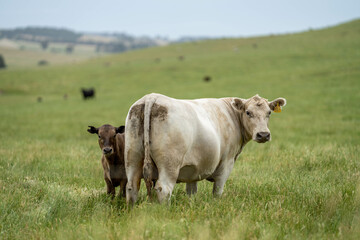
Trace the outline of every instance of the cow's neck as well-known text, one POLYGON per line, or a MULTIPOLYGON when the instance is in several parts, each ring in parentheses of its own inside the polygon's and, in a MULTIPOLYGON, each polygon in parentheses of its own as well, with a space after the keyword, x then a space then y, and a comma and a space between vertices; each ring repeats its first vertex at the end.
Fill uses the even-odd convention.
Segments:
POLYGON ((120 159, 117 153, 116 151, 115 153, 108 157, 105 157, 105 159, 107 162, 109 166, 116 165, 122 164, 121 163, 120 159))
POLYGON ((108 157, 105 157, 106 160, 110 167, 112 165, 117 165, 124 164, 123 152, 121 150, 118 146, 120 145, 116 141, 115 145, 114 154, 108 157))
POLYGON ((122 140, 120 140, 117 138, 116 137, 116 142, 115 146, 116 150, 115 154, 117 158, 117 160, 116 158, 118 164, 124 164, 124 152, 123 148, 119 147, 120 146, 124 146, 124 144, 119 144, 122 142, 118 142, 122 140))
POLYGON ((251 140, 251 136, 248 135, 243 124, 243 121, 241 112, 238 111, 233 108, 232 104, 233 98, 223 98, 229 109, 229 110, 234 117, 235 115, 235 119, 238 121, 234 123, 239 126, 240 134, 240 142, 236 143, 239 144, 239 152, 236 154, 238 155, 240 154, 244 146, 251 140))
POLYGON ((237 111, 237 113, 236 113, 238 116, 240 129, 241 139, 240 146, 240 150, 239 154, 240 154, 245 145, 251 140, 251 136, 248 134, 247 133, 243 123, 242 114, 242 113, 237 111))

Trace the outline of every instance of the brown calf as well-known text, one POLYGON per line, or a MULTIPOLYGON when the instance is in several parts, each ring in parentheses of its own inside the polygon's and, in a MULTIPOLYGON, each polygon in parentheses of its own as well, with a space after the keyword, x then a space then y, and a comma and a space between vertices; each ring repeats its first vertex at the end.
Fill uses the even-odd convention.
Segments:
POLYGON ((107 187, 107 193, 112 195, 113 198, 115 195, 115 187, 120 186, 119 194, 125 197, 126 195, 126 187, 127 179, 125 170, 124 157, 124 149, 125 141, 124 126, 116 127, 106 124, 98 128, 92 127, 94 126, 89 126, 88 132, 92 134, 97 134, 99 138, 98 142, 103 154, 101 160, 104 171, 104 177, 107 187))

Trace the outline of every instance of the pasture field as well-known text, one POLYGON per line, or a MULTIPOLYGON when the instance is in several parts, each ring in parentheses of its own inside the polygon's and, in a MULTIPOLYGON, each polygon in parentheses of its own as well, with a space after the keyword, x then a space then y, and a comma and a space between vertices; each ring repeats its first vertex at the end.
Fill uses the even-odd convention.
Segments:
POLYGON ((296 34, 240 39, 225 39, 173 45, 136 51, 95 59, 74 65, 27 69, 0 70, 0 239, 360 239, 360 21, 356 20, 333 28, 296 34), (273 113, 270 120, 272 141, 265 144, 249 143, 237 160, 221 198, 212 198, 212 183, 200 181, 197 195, 190 199, 186 196, 184 183, 175 186, 170 206, 147 202, 145 186, 142 182, 140 197, 134 209, 128 212, 124 198, 112 200, 106 196, 97 137, 86 132, 88 125, 123 124, 128 110, 133 102, 149 92, 158 92, 172 97, 190 99, 194 98, 235 96, 245 98, 258 94, 270 100, 279 97, 287 98, 287 104, 281 113, 273 113), (96 87, 96 99, 85 101, 81 99, 80 87, 96 87), (206 84, 202 79, 207 74, 213 79, 206 84), (36 100, 40 95, 43 100, 40 104, 36 100), (68 94, 68 100, 63 99, 63 94, 68 94), (181 62, 178 56, 185 56, 181 62))

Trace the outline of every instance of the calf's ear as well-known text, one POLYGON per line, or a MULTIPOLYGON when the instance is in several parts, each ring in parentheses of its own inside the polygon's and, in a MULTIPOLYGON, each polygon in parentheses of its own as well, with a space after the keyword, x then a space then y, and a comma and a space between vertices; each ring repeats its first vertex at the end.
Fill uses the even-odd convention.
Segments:
POLYGON ((233 107, 237 110, 239 110, 239 111, 244 109, 245 107, 245 101, 246 101, 245 99, 237 98, 233 98, 232 103, 231 103, 233 107))
POLYGON ((121 133, 119 134, 124 133, 125 129, 125 126, 121 126, 116 128, 116 133, 121 133))
POLYGON ((98 134, 98 128, 96 128, 92 126, 88 126, 89 128, 87 131, 92 134, 98 134))
POLYGON ((273 101, 268 103, 271 110, 274 111, 275 108, 278 104, 281 108, 282 107, 286 105, 286 99, 284 98, 278 98, 274 100, 273 101))

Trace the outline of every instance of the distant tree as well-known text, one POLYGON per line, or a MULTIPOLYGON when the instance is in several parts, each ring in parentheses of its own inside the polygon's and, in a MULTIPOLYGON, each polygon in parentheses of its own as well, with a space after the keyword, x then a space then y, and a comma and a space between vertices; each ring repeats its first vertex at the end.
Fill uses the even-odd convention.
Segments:
POLYGON ((71 54, 72 53, 74 49, 74 45, 73 44, 69 44, 69 46, 68 44, 65 50, 66 50, 66 53, 71 54))
POLYGON ((40 60, 39 62, 38 60, 38 64, 39 66, 43 66, 48 65, 48 61, 44 60, 40 60))
POLYGON ((2 55, 0 55, 0 69, 5 68, 6 68, 5 60, 4 59, 2 55))
POLYGON ((45 50, 48 48, 49 42, 50 41, 45 40, 43 41, 41 41, 40 44, 42 49, 45 50))
POLYGON ((127 50, 127 48, 125 44, 120 42, 117 43, 113 45, 113 50, 111 51, 116 52, 122 52, 127 50))
POLYGON ((97 53, 101 51, 101 44, 96 44, 96 49, 95 50, 97 53))
POLYGON ((25 28, 18 28, 11 30, 0 30, 2 38, 17 39, 25 40, 29 40, 29 36, 45 38, 52 42, 70 42, 75 43, 77 40, 82 34, 73 32, 73 31, 65 29, 59 28, 53 28, 31 27, 27 27, 25 28))

